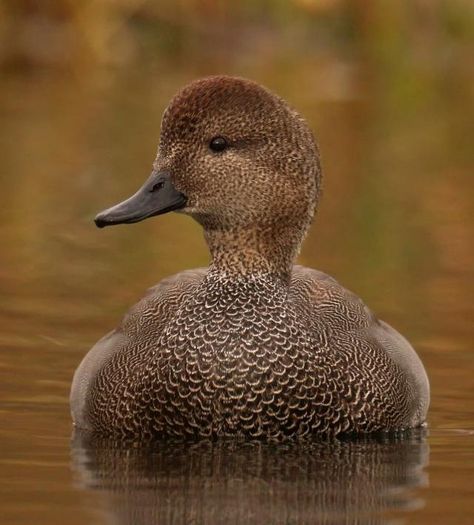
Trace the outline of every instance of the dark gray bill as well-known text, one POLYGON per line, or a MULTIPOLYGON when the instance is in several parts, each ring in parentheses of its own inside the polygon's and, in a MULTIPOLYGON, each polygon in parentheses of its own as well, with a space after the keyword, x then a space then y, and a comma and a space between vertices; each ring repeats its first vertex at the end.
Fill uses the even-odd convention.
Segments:
POLYGON ((151 175, 142 187, 132 196, 128 199, 114 206, 99 213, 95 218, 95 224, 100 228, 111 225, 126 223, 133 223, 141 221, 149 217, 162 214, 185 207, 186 201, 186 197, 180 192, 175 189, 172 183, 168 172, 159 172, 153 171, 151 175))

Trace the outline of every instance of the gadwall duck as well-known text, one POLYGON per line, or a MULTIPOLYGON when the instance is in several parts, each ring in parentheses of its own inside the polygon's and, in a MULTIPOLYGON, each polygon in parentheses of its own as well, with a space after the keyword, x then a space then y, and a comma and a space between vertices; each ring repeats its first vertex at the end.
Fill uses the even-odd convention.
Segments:
POLYGON ((121 324, 92 347, 74 374, 71 395, 72 418, 77 427, 98 433, 141 438, 213 438, 230 436, 277 439, 315 435, 399 431, 424 424, 429 403, 429 384, 423 365, 410 344, 390 326, 376 318, 363 302, 325 273, 293 264, 314 214, 320 192, 321 171, 317 146, 306 121, 280 98, 251 80, 221 76, 196 81, 179 91, 164 113, 159 148, 151 176, 137 193, 125 201, 100 213, 95 220, 98 227, 135 222, 174 210, 191 216, 202 226, 211 255, 210 267, 185 271, 158 283, 123 319, 121 324))

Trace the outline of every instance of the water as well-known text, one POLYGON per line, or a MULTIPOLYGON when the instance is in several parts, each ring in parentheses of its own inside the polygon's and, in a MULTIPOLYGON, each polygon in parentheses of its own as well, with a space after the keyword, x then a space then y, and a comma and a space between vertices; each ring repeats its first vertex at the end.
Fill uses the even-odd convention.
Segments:
POLYGON ((229 442, 186 444, 162 444, 145 450, 106 443, 92 444, 76 439, 73 448, 74 467, 81 487, 106 490, 105 506, 121 523, 147 524, 152 523, 270 523, 274 524, 345 523, 382 523, 381 512, 393 508, 413 510, 423 505, 423 501, 408 490, 427 484, 423 468, 428 462, 428 443, 419 434, 400 440, 375 440, 368 442, 339 442, 276 445, 242 442, 229 442))
POLYGON ((0 89, 1 144, 0 277, 1 457, 0 522, 10 525, 68 523, 72 524, 217 523, 457 523, 474 523, 474 449, 473 260, 471 138, 465 99, 456 93, 464 74, 446 83, 443 70, 423 78, 423 96, 407 97, 395 88, 407 80, 393 77, 388 90, 387 77, 364 75, 371 63, 337 69, 338 65, 315 64, 313 76, 301 69, 298 82, 286 71, 243 65, 239 71, 265 83, 295 104, 308 117, 320 140, 326 178, 322 208, 301 253, 300 263, 326 271, 364 298, 371 308, 410 339, 426 365, 433 389, 428 431, 390 439, 276 446, 253 443, 160 444, 145 450, 132 444, 96 442, 72 435, 68 398, 73 371, 92 344, 117 323, 121 315, 152 285, 170 273, 207 264, 207 251, 198 225, 177 214, 99 232, 90 221, 96 212, 132 193, 146 178, 155 152, 161 114, 172 93, 188 79, 209 72, 201 62, 193 71, 176 68, 98 69, 74 75, 49 71, 4 75, 0 89), (344 88, 335 98, 321 79, 336 72, 344 88))

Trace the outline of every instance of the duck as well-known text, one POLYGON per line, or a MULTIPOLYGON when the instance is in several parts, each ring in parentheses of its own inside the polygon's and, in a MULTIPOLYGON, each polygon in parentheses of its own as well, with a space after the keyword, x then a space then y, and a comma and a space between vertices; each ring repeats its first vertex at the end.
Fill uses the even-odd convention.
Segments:
POLYGON ((128 199, 99 213, 95 218, 97 227, 133 223, 172 211, 188 215, 201 224, 211 257, 209 267, 183 271, 156 284, 123 318, 117 328, 98 341, 82 360, 73 377, 70 400, 73 425, 78 429, 99 435, 139 439, 204 439, 235 438, 276 440, 402 431, 425 425, 431 395, 426 370, 411 344, 391 326, 377 318, 361 299, 323 272, 294 264, 319 202, 322 177, 319 149, 308 123, 286 101, 252 80, 222 75, 195 80, 176 94, 163 114, 158 151, 151 174, 140 189, 128 199))

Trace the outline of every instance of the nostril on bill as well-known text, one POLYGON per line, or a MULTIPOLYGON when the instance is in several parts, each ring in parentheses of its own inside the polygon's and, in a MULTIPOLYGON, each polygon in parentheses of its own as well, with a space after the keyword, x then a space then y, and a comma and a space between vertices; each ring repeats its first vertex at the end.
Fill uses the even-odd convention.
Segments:
POLYGON ((150 190, 151 194, 152 193, 159 190, 163 188, 165 183, 164 181, 160 181, 156 183, 155 183, 150 190))

